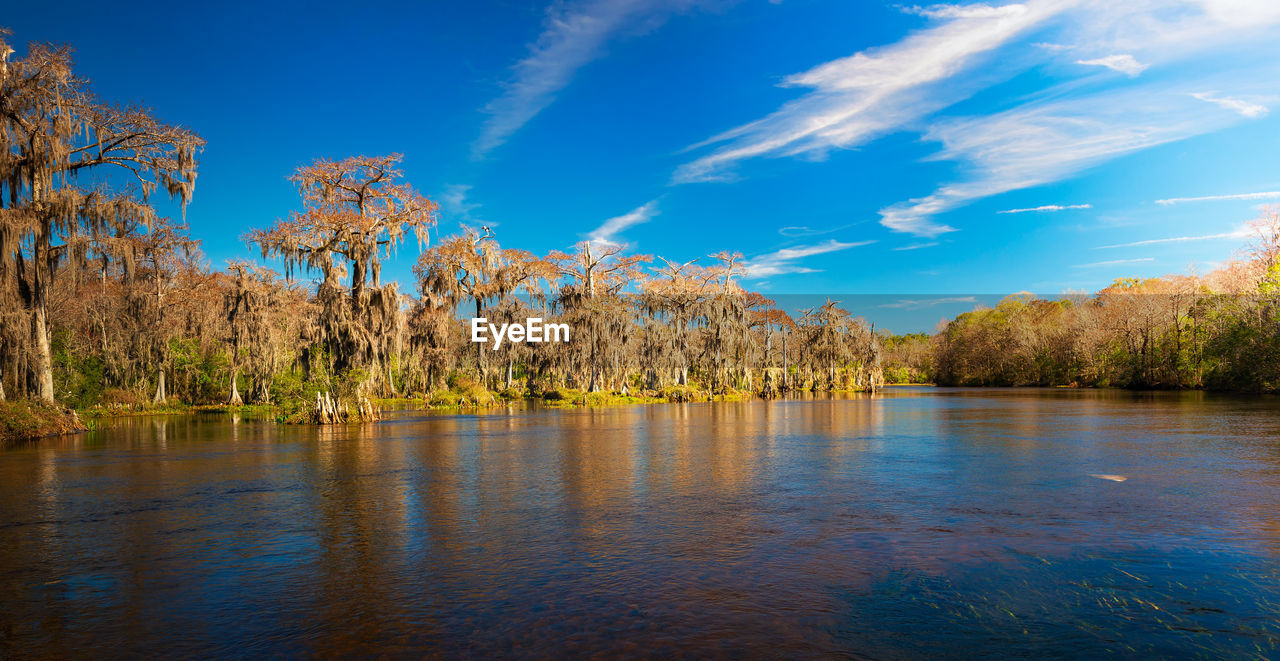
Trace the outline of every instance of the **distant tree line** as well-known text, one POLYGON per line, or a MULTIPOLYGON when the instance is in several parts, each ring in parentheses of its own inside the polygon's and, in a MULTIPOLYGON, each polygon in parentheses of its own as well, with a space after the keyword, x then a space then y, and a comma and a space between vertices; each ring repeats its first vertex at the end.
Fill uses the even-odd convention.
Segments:
POLYGON ((1010 295, 993 308, 970 311, 941 326, 935 335, 885 338, 886 372, 891 383, 911 373, 943 385, 1005 386, 1030 385, 1111 386, 1140 389, 1204 388, 1256 392, 1280 392, 1280 213, 1272 207, 1251 223, 1254 239, 1238 258, 1206 275, 1171 275, 1147 279, 1121 279, 1093 295, 1077 295, 1048 300, 1025 294, 1010 295))

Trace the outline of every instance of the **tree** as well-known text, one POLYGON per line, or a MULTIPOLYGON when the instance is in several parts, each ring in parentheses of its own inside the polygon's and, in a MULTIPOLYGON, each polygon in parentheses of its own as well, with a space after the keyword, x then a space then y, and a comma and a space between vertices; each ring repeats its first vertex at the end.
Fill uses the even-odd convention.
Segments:
MULTIPOLYGON (((112 105, 98 100, 89 89, 88 81, 73 74, 70 48, 39 44, 29 44, 25 58, 9 62, 13 50, 4 39, 11 33, 0 29, 0 278, 15 290, 28 319, 34 350, 27 368, 36 398, 54 401, 49 311, 49 296, 55 272, 63 262, 84 260, 88 246, 85 237, 98 234, 112 221, 127 216, 149 224, 155 218, 146 201, 157 187, 181 202, 184 212, 193 190, 196 174, 196 156, 205 142, 188 129, 159 122, 148 109, 112 105), (78 183, 85 178, 110 179, 113 171, 125 175, 136 184, 118 193, 104 186, 93 188, 78 183)), ((10 355, 23 349, 6 345, 4 352, 10 355)), ((11 340, 16 334, 7 329, 0 336, 11 340)))
POLYGON ((187 235, 189 229, 185 223, 177 224, 167 217, 152 224, 146 233, 140 236, 135 247, 136 260, 149 267, 152 286, 139 309, 150 308, 150 331, 138 334, 148 342, 149 353, 156 368, 157 377, 153 403, 164 403, 167 399, 166 374, 169 334, 165 318, 166 314, 165 295, 174 285, 173 276, 182 257, 189 257, 198 250, 199 242, 192 239, 187 235))
MULTIPOLYGON (((641 281, 640 265, 652 260, 648 255, 625 255, 626 244, 604 243, 595 246, 591 240, 577 243, 574 252, 553 251, 547 258, 563 281, 556 298, 556 304, 578 336, 570 348, 575 353, 569 358, 583 375, 582 382, 591 393, 600 390, 604 371, 607 366, 618 367, 623 361, 623 354, 631 339, 626 327, 630 322, 629 305, 620 295, 622 290, 641 281)), ((613 369, 615 380, 622 381, 617 369, 613 369)))
POLYGON ((399 332, 401 299, 395 283, 380 285, 381 264, 411 232, 422 246, 427 245, 429 228, 437 222, 438 205, 401 181, 402 173, 395 167, 403 158, 398 154, 373 157, 359 156, 337 161, 322 159, 299 169, 290 179, 298 186, 304 208, 267 230, 254 230, 247 235, 248 241, 258 244, 264 257, 277 256, 284 260, 286 278, 299 268, 322 273, 317 295, 321 311, 317 325, 317 342, 327 350, 332 369, 337 373, 356 368, 366 369, 366 386, 382 380, 386 391, 395 390, 390 370, 392 350, 399 332), (340 281, 349 274, 349 287, 340 281))
POLYGON ((290 299, 300 299, 300 292, 277 281, 277 274, 269 269, 239 259, 229 263, 228 270, 233 280, 223 293, 223 308, 227 321, 227 341, 230 347, 228 404, 239 406, 244 402, 237 383, 239 375, 243 372, 251 378, 250 401, 258 403, 269 403, 272 378, 281 370, 281 355, 286 349, 288 340, 298 336, 297 331, 289 332, 296 324, 290 299))
POLYGON ((696 259, 681 263, 659 257, 664 267, 654 268, 659 277, 648 282, 643 295, 644 307, 650 317, 663 317, 670 330, 667 334, 670 355, 674 356, 674 370, 677 383, 682 386, 688 385, 690 360, 688 347, 692 325, 696 322, 700 306, 707 295, 711 293, 710 285, 719 275, 696 266, 696 259))
MULTIPOLYGON (((464 301, 474 305, 475 317, 487 316, 486 307, 494 303, 509 313, 495 316, 498 321, 515 321, 509 312, 515 309, 513 297, 522 291, 531 303, 545 303, 545 293, 540 283, 553 276, 552 266, 525 250, 499 248, 491 229, 485 226, 482 234, 471 228, 465 228, 462 234, 448 238, 421 254, 414 268, 424 310, 447 311, 451 315, 464 301)), ((482 382, 487 382, 485 346, 475 343, 477 369, 482 382)), ((512 372, 511 355, 517 349, 508 343, 503 356, 508 359, 507 379, 509 387, 512 372)), ((442 338, 447 336, 435 332, 435 325, 428 323, 421 326, 434 336, 442 338)))

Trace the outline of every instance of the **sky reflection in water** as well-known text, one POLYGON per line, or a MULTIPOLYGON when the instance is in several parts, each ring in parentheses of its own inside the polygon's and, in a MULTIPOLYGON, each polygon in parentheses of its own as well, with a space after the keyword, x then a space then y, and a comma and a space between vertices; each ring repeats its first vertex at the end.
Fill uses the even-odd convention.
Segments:
POLYGON ((902 657, 996 655, 1276 655, 1280 628, 1280 488, 1280 408, 1274 400, 1047 390, 978 390, 892 389, 886 396, 737 403, 638 406, 590 410, 516 409, 473 414, 399 413, 375 427, 286 427, 216 416, 129 419, 92 434, 0 451, 0 655, 348 655, 376 648, 395 655, 738 655, 902 657))

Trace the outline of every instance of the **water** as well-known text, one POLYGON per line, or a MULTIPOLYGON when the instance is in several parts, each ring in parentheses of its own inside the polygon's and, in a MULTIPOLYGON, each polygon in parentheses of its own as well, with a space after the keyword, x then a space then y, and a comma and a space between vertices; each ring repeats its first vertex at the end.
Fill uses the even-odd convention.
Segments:
POLYGON ((1280 408, 1276 399, 1049 390, 978 390, 910 388, 881 395, 766 402, 656 405, 586 410, 520 408, 465 415, 398 411, 378 425, 335 428, 293 427, 214 415, 125 419, 93 433, 0 451, 0 657, 347 656, 375 651, 397 658, 523 656, 856 658, 1114 656, 1277 657, 1280 649, 1280 408))

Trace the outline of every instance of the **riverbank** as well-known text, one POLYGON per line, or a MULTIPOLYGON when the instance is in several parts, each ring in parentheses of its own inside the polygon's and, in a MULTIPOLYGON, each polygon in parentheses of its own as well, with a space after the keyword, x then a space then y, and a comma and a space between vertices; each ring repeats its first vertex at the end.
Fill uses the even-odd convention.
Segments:
POLYGON ((75 411, 49 404, 22 400, 24 401, 0 401, 0 445, 4 445, 51 436, 85 431, 87 428, 75 411))
POLYGON ((756 396, 744 391, 732 390, 716 393, 688 386, 669 386, 659 390, 644 390, 636 392, 588 391, 560 387, 543 390, 535 390, 510 388, 500 391, 490 391, 471 384, 461 384, 453 387, 411 397, 374 400, 377 405, 416 404, 425 409, 449 409, 482 408, 506 402, 533 401, 556 407, 592 407, 637 404, 718 401, 742 401, 756 396))
MULTIPOLYGON (((482 409, 513 402, 536 402, 542 405, 560 408, 589 408, 643 404, 712 402, 735 402, 771 398, 756 393, 732 389, 715 392, 693 386, 668 386, 661 389, 625 393, 608 391, 591 392, 561 387, 541 390, 507 388, 501 391, 491 391, 467 382, 460 382, 450 387, 404 397, 376 398, 371 400, 379 410, 409 407, 424 410, 457 410, 482 409)), ((260 416, 282 424, 307 423, 310 399, 273 404, 234 405, 226 404, 188 404, 172 401, 161 404, 140 403, 131 405, 97 406, 77 410, 25 401, 0 402, 0 443, 5 444, 88 430, 102 420, 159 415, 183 415, 195 413, 219 413, 260 416)), ((817 391, 805 389, 792 392, 832 392, 843 393, 866 392, 862 390, 817 391)))

